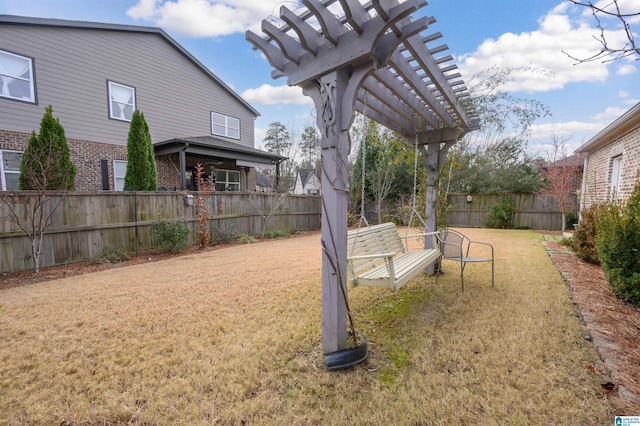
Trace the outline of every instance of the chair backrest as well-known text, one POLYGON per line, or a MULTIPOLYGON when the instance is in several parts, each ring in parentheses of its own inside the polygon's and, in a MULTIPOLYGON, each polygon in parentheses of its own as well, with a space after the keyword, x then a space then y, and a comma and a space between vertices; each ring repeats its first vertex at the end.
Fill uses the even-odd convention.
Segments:
MULTIPOLYGON (((392 223, 382 223, 384 224, 375 225, 354 230, 348 231, 347 240, 347 257, 355 256, 386 253, 394 253, 399 254, 405 252, 404 245, 398 231, 396 226, 392 223)), ((356 274, 383 262, 384 259, 379 258, 377 259, 356 259, 352 261, 352 265, 356 274)))
POLYGON ((438 237, 440 241, 440 250, 444 259, 461 257, 463 252, 463 248, 465 241, 466 237, 462 234, 456 231, 449 229, 441 230, 438 237))

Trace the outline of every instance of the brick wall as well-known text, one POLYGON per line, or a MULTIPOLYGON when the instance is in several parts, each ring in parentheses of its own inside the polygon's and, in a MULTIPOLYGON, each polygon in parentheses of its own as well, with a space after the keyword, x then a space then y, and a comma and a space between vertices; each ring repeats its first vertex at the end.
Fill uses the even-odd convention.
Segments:
POLYGON ((584 201, 586 206, 596 202, 604 202, 608 200, 611 182, 613 158, 622 154, 620 182, 617 195, 621 199, 628 198, 640 176, 640 128, 636 128, 602 148, 589 154, 586 178, 586 188, 584 196, 584 201))
MULTIPOLYGON (((109 175, 109 189, 114 191, 114 179, 113 160, 127 160, 127 150, 125 146, 68 139, 72 162, 77 168, 76 181, 76 191, 102 191, 102 181, 101 160, 107 160, 109 175)), ((181 186, 178 153, 159 157, 156 157, 159 187, 165 187, 170 190, 179 190, 181 186)), ((28 143, 30 134, 20 132, 0 130, 0 149, 24 151, 28 143)), ((240 171, 241 191, 254 191, 256 183, 256 171, 252 167, 247 177, 244 167, 237 166, 231 161, 223 161, 222 164, 215 164, 218 169, 235 170, 240 171)), ((211 158, 195 156, 187 156, 186 161, 187 167, 194 167, 199 163, 205 164, 205 173, 209 173, 208 164, 212 162, 211 158)))
MULTIPOLYGON (((113 160, 126 160, 127 155, 126 146, 108 144, 68 139, 72 162, 76 167, 77 171, 76 178, 76 190, 81 191, 98 191, 102 190, 102 183, 101 160, 108 160, 110 189, 113 189, 113 160)), ((31 134, 18 132, 0 130, 0 149, 23 151, 25 150, 31 134)))

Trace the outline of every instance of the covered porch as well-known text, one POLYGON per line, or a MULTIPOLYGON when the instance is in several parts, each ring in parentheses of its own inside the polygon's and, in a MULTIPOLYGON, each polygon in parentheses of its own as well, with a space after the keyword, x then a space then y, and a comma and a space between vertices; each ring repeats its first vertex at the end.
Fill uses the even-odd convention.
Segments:
POLYGON ((192 137, 177 138, 155 143, 154 148, 158 170, 158 183, 160 188, 166 190, 196 190, 196 164, 202 164, 205 179, 212 179, 216 191, 256 191, 256 168, 272 168, 275 176, 275 187, 279 186, 280 164, 286 157, 211 136, 197 136, 192 137))

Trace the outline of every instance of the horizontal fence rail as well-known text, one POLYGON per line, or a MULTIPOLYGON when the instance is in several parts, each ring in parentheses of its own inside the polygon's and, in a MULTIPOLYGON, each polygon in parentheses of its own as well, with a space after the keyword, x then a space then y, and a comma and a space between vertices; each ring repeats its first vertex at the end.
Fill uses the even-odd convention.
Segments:
MULTIPOLYGON (((164 219, 169 222, 181 222, 190 230, 189 243, 197 242, 198 223, 196 216, 198 212, 185 194, 172 192, 149 192, 63 193, 52 192, 47 194, 50 199, 45 208, 45 213, 53 206, 59 205, 47 223, 39 265, 43 267, 99 258, 106 249, 119 249, 132 253, 155 248, 150 229, 155 220, 164 219)), ((319 196, 280 195, 269 193, 220 192, 209 194, 205 199, 208 209, 209 231, 213 241, 231 239, 241 235, 261 235, 263 231, 283 231, 292 232, 319 229, 321 221, 321 200, 319 196)), ((5 213, 7 207, 0 204, 0 273, 33 269, 34 260, 32 256, 31 240, 5 213)), ((0 192, 0 196, 17 208, 23 220, 38 195, 27 191, 13 192, 10 198, 7 193, 0 192)))

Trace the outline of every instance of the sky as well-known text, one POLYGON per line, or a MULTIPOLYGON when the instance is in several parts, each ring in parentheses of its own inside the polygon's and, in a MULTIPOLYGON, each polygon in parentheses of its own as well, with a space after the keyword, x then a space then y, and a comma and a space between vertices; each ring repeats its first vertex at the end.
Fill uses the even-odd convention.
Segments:
MULTIPOLYGON (((558 0, 428 0, 428 5, 416 12, 413 17, 432 16, 437 20, 422 35, 441 32, 444 37, 428 47, 445 44, 450 48, 444 54, 453 55, 465 81, 471 84, 478 73, 491 67, 508 68, 533 67, 541 72, 516 73, 504 89, 518 98, 533 98, 549 107, 550 115, 535 122, 529 141, 529 153, 545 156, 552 138, 565 140, 570 152, 584 143, 640 101, 640 56, 609 62, 596 61, 578 64, 567 53, 576 58, 587 58, 599 50, 599 31, 589 9, 558 0)), ((288 87, 284 78, 273 80, 271 76, 272 68, 261 53, 244 39, 247 28, 259 34, 261 20, 278 16, 282 4, 295 11, 297 1, 265 0, 0 0, 0 14, 53 18, 160 27, 262 114, 255 121, 256 147, 262 147, 262 139, 270 123, 277 121, 299 131, 306 125, 315 125, 313 103, 296 87, 288 87)), ((612 30, 605 33, 609 45, 620 45, 626 37, 615 20, 602 20, 603 26, 612 30)), ((640 0, 617 0, 623 11, 640 12, 640 0)), ((629 21, 636 33, 640 32, 640 15, 629 21)), ((596 4, 609 5, 612 0, 597 0, 596 4)))

